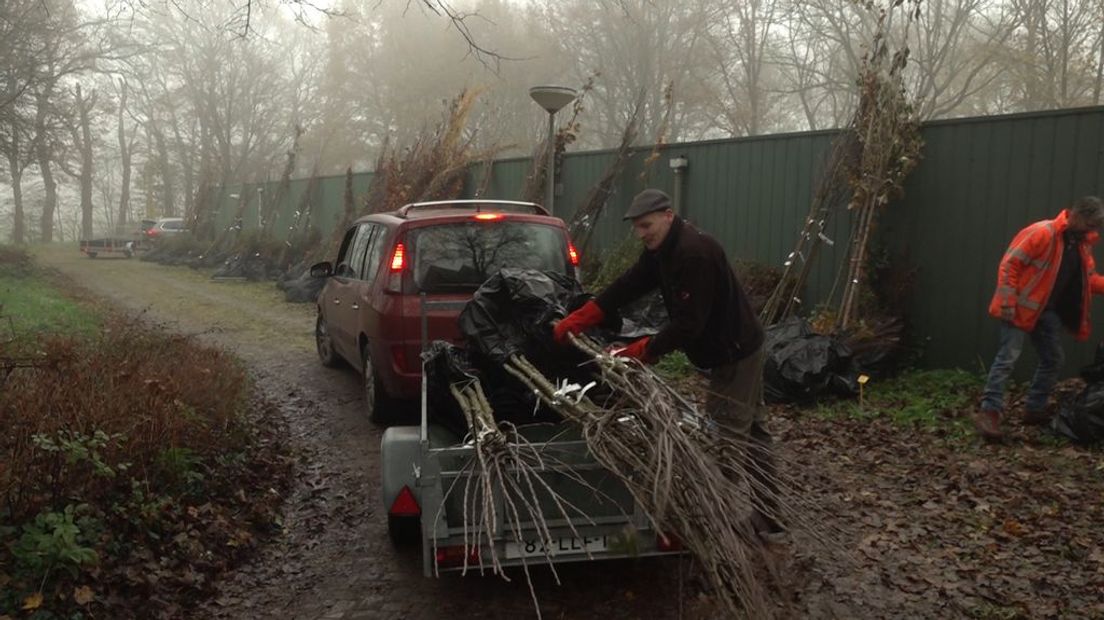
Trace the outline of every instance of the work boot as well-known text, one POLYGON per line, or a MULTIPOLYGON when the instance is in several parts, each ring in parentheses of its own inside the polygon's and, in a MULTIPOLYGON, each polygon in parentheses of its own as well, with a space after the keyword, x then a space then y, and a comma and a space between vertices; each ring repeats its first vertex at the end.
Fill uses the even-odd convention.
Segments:
POLYGON ((1046 409, 1034 411, 1030 410, 1026 410, 1023 417, 1023 424, 1030 426, 1043 426, 1050 422, 1052 416, 1046 409))
POLYGON ((1000 413, 991 409, 981 409, 975 414, 974 419, 975 427, 979 435, 988 442, 999 442, 1003 440, 1004 435, 1000 428, 1000 413))

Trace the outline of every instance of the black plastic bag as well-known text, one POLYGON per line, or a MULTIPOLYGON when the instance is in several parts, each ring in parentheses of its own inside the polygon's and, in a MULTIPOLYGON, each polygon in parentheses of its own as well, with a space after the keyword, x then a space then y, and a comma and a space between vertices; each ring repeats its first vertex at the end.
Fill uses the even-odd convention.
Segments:
POLYGON ((562 355, 564 349, 554 343, 552 337, 552 323, 566 316, 570 309, 580 306, 588 298, 577 281, 564 275, 525 269, 506 268, 489 278, 476 292, 459 316, 459 327, 470 349, 498 364, 504 364, 512 355, 523 354, 540 367, 539 361, 562 355))
POLYGON ((1104 382, 1104 342, 1100 342, 1097 346, 1093 363, 1083 368, 1080 373, 1082 378, 1089 384, 1092 384, 1104 382))
POLYGON ((1086 386, 1073 402, 1062 407, 1058 415, 1051 421, 1050 430, 1059 435, 1067 438, 1075 443, 1085 445, 1095 444, 1104 440, 1104 383, 1097 383, 1086 386))
POLYGON ((446 428, 458 436, 463 437, 469 432, 467 420, 451 392, 450 385, 462 386, 478 379, 490 404, 496 420, 512 422, 517 425, 538 422, 557 422, 561 420, 560 416, 540 403, 535 394, 498 366, 492 364, 477 367, 468 351, 443 341, 433 341, 425 354, 427 379, 427 416, 430 422, 446 428))
POLYGON ((1104 342, 1100 342, 1097 347, 1093 364, 1081 369, 1081 376, 1088 384, 1071 403, 1063 405, 1058 414, 1051 422, 1050 430, 1056 434, 1067 438, 1075 443, 1086 445, 1098 443, 1104 440, 1104 342))
POLYGON ((583 364, 587 356, 573 347, 554 343, 552 324, 590 299, 576 280, 561 274, 506 267, 490 278, 476 292, 459 316, 459 328, 464 337, 470 364, 476 371, 497 419, 519 424, 560 421, 560 416, 540 404, 531 390, 506 371, 505 365, 512 355, 522 355, 550 380, 585 384, 592 380, 593 368, 583 364))
POLYGON ((670 320, 660 292, 656 291, 628 305, 620 311, 621 324, 611 326, 616 335, 616 340, 625 341, 631 341, 643 337, 658 334, 667 324, 670 320))
POLYGON ((466 419, 450 390, 450 385, 455 384, 462 385, 477 379, 480 375, 472 366, 466 352, 462 349, 444 341, 433 341, 423 354, 424 358, 427 386, 427 415, 430 422, 443 426, 458 436, 464 437, 469 431, 466 419))
POLYGON ((317 300, 326 283, 326 277, 311 277, 309 269, 305 269, 297 278, 288 278, 277 282, 277 286, 285 291, 285 301, 295 303, 313 303, 317 300))
POLYGON ((773 403, 813 403, 822 395, 852 396, 858 393, 857 372, 850 349, 842 342, 837 339, 814 333, 803 319, 793 317, 767 328, 765 341, 766 355, 764 371, 764 389, 766 401, 773 403))

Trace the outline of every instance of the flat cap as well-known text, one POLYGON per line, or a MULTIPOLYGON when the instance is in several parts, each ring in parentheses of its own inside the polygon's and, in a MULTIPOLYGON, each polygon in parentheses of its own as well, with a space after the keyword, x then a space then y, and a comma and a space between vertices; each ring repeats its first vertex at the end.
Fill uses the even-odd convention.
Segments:
POLYGON ((655 189, 646 189, 635 196, 629 208, 624 215, 623 220, 631 220, 651 212, 664 210, 672 208, 672 204, 668 195, 662 191, 655 189))

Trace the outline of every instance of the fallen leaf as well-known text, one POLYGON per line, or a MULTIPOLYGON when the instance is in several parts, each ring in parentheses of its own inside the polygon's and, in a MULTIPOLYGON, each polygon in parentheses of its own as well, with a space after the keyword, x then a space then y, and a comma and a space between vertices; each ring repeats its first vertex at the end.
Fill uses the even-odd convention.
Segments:
POLYGON ((29 596, 24 599, 24 603, 22 609, 27 610, 34 610, 40 607, 43 601, 43 595, 37 592, 29 596))
POLYGON ((95 596, 91 588, 87 585, 75 589, 73 594, 75 602, 80 605, 87 605, 94 600, 95 596))
POLYGON ((1023 535, 1025 532, 1023 525, 1016 521, 1008 518, 1003 524, 1002 529, 1010 535, 1019 537, 1023 535))

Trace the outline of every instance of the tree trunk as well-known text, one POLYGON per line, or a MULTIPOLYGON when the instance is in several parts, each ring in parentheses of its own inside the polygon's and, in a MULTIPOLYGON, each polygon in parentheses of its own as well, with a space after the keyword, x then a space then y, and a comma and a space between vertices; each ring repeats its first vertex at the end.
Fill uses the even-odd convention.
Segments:
POLYGON ((17 138, 13 135, 13 152, 8 154, 9 169, 13 200, 13 220, 12 243, 22 245, 25 241, 25 231, 24 212, 21 179, 22 174, 20 164, 15 154, 17 142, 17 138))
POLYGON ((186 144, 181 133, 178 117, 174 108, 170 108, 170 120, 174 138, 174 144, 179 166, 181 167, 183 175, 183 216, 191 221, 194 216, 194 150, 186 144))
POLYGON ((158 157, 158 165, 162 178, 162 211, 165 216, 172 217, 177 215, 175 204, 174 191, 171 170, 171 164, 164 136, 160 130, 154 131, 154 139, 158 157))
POLYGON ((92 197, 93 147, 90 126, 89 112, 94 102, 94 91, 91 98, 87 100, 83 98, 79 83, 76 87, 76 96, 79 116, 80 130, 80 135, 77 141, 81 155, 81 165, 79 177, 81 200, 81 212, 82 216, 81 233, 84 238, 91 239, 93 235, 93 206, 92 197))
POLYGON ((132 151, 133 143, 127 139, 124 123, 124 114, 127 103, 127 88, 126 83, 120 80, 120 100, 118 118, 118 136, 121 165, 121 180, 120 195, 117 219, 118 226, 122 227, 128 225, 131 176, 132 151))
POLYGON ((50 244, 53 240, 53 228, 54 218, 57 202, 56 182, 53 175, 47 147, 40 143, 38 147, 38 161, 45 192, 40 224, 41 230, 41 242, 50 244))
POLYGON ((49 100, 52 93, 52 86, 47 86, 36 95, 36 115, 35 119, 36 145, 36 154, 45 191, 44 200, 40 221, 41 241, 47 243, 53 242, 53 232, 54 214, 57 204, 57 184, 54 178, 51 166, 52 153, 47 134, 46 122, 49 112, 49 100))

